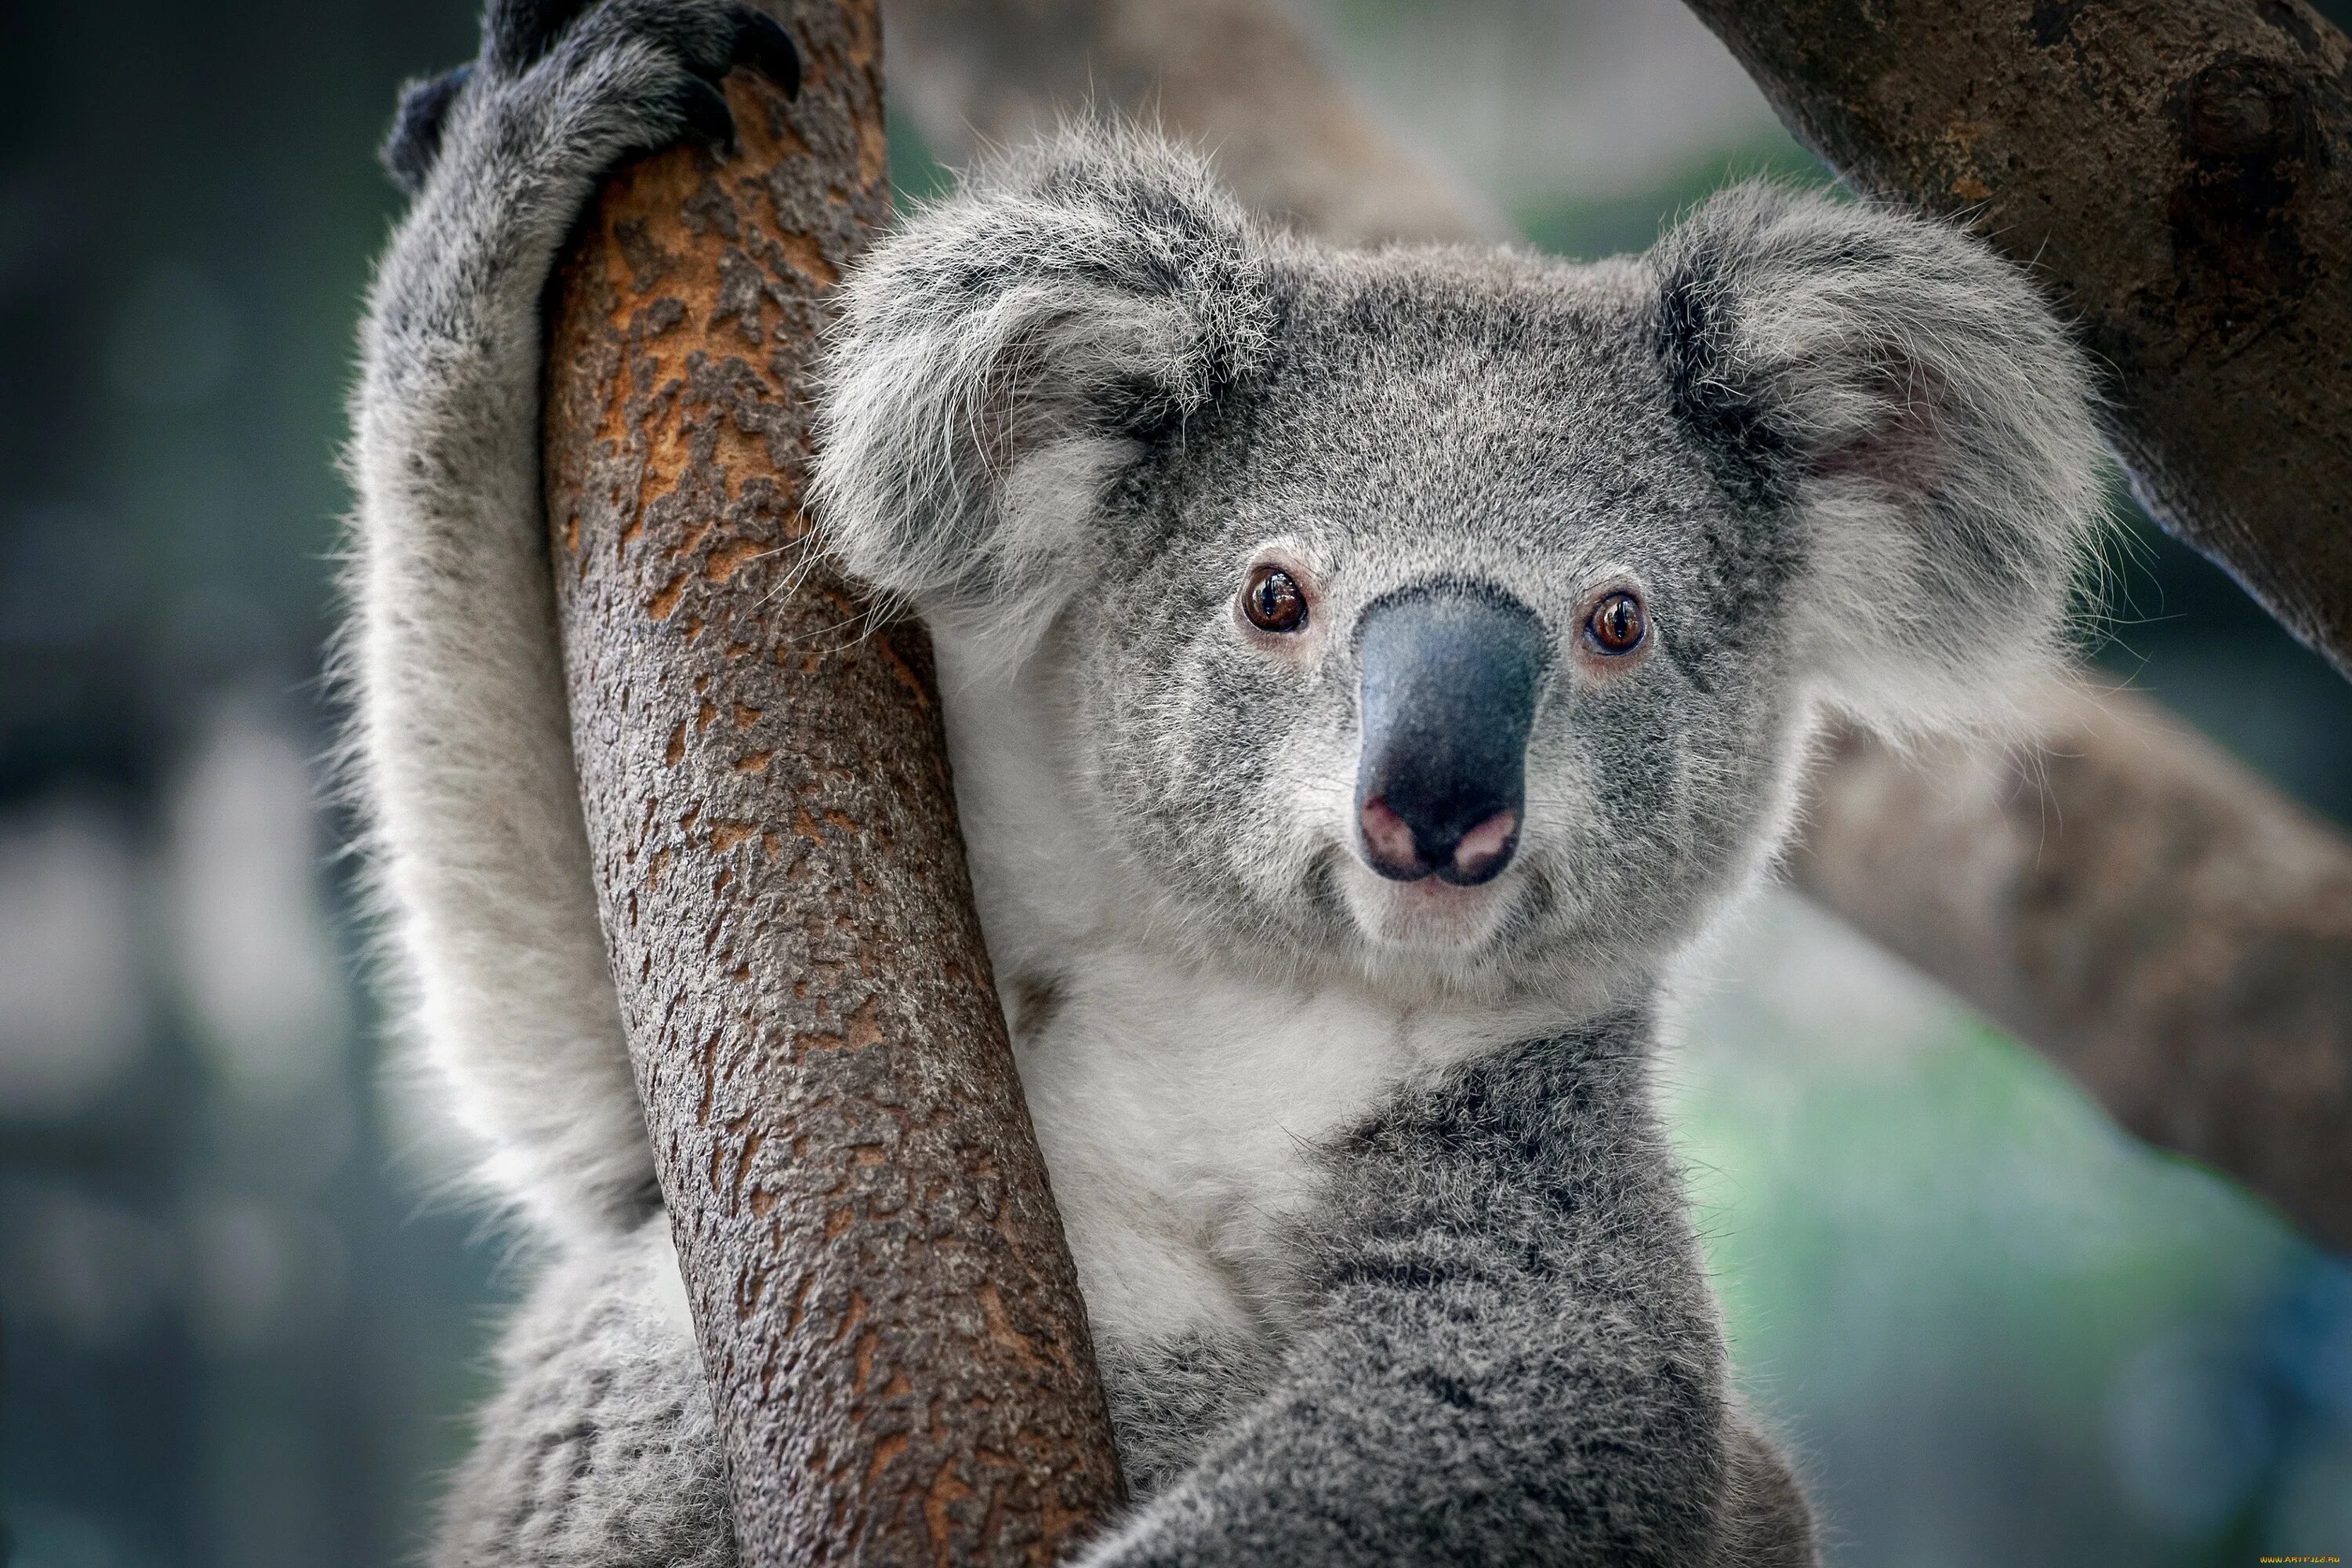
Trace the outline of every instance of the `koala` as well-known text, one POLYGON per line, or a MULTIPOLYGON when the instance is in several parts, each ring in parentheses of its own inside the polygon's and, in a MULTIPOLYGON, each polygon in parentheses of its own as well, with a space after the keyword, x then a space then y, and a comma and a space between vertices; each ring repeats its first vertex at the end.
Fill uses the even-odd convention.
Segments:
MULTIPOLYGON (((839 290, 813 496, 822 540, 884 603, 919 614, 935 637, 960 811, 1021 1077, 1079 1272, 1133 1506, 1082 1554, 1088 1564, 1812 1563, 1814 1531, 1795 1470, 1738 1397, 1650 1072, 1677 961, 1770 869, 1812 735, 1832 711, 1894 733, 1998 725, 2064 653, 2072 592, 2102 522, 2103 472, 2084 363, 2025 277, 1958 230, 1882 206, 1751 184, 1714 196, 1646 255, 1580 265, 1512 250, 1322 246, 1252 218, 1195 154, 1134 132, 1082 128, 1000 159, 880 239, 839 290)), ((387 160, 415 194, 371 294, 349 462, 359 498, 345 658, 372 848, 425 1056, 484 1150, 482 1174, 547 1254, 440 1525, 435 1564, 730 1564, 726 1479, 604 961, 570 747, 538 481, 542 290, 600 173, 628 152, 730 132, 713 81, 737 62, 793 80, 792 43, 771 21, 722 0, 491 0, 480 60, 408 95, 387 160)))

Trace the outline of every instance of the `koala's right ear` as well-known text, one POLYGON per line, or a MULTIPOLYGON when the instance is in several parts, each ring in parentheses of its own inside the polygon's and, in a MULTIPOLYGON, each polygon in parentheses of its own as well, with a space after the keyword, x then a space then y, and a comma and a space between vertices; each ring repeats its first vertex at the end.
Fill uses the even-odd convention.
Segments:
POLYGON ((828 353, 814 491, 822 535, 845 565, 888 596, 983 632, 1041 624, 1058 607, 1055 595, 1079 577, 1055 558, 1078 543, 1108 485, 1155 440, 1176 430, 1262 355, 1274 313, 1262 239, 1198 157, 1138 134, 1073 131, 1015 162, 975 174, 959 194, 918 214, 869 254, 843 289, 842 315, 828 353))

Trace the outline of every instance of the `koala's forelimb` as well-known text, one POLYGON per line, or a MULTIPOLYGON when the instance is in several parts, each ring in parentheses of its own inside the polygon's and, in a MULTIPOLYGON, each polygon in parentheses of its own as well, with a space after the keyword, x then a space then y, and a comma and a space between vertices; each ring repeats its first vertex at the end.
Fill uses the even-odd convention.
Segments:
MULTIPOLYGON (((464 1092, 457 1104, 490 1151, 483 1174, 490 1189, 557 1234, 599 1233, 639 1220, 655 1202, 653 1175, 601 937, 572 760, 541 519, 540 477, 540 297, 559 246, 601 174, 625 154, 667 142, 685 131, 744 33, 737 6, 612 0, 562 34, 495 48, 465 76, 412 94, 387 156, 419 183, 416 201, 381 265, 370 302, 348 463, 358 495, 352 625, 342 656, 359 713, 352 742, 380 878, 427 1054, 464 1092)), ((502 21, 527 6, 495 5, 489 18, 495 41, 502 21)))
POLYGON ((1087 1568, 1202 1568, 1244 1561, 1307 1568, 1380 1563, 1800 1564, 1811 1563, 1810 1517, 1780 1457, 1741 1420, 1727 1394, 1724 1351, 1667 1142, 1645 1100, 1650 1021, 1632 1012, 1600 1019, 1575 1036, 1529 1042, 1472 1064, 1430 1089, 1404 1097, 1330 1152, 1331 1199, 1299 1237, 1304 1323, 1256 1397, 1236 1410, 1199 1459, 1083 1562, 1087 1568))
MULTIPOLYGON (((507 1339, 501 1387, 445 1509, 433 1561, 591 1568, 735 1561, 722 1437, 747 1560, 797 1562, 838 1552, 900 1562, 919 1538, 964 1561, 1020 1560, 1101 1517, 1118 1480, 1074 1280, 1017 1097, 961 872, 919 631, 903 628, 781 674, 794 615, 833 619, 846 590, 835 580, 780 604, 760 585, 778 552, 715 513, 734 498, 777 532, 793 475, 773 444, 714 502, 708 467, 632 472, 636 516, 564 489, 606 408, 646 429, 630 360, 583 423, 562 399, 596 373, 558 383, 551 488, 600 559, 564 556, 565 580, 591 594, 671 551, 673 525, 705 540, 696 584, 736 612, 727 660, 757 645, 709 691, 732 722, 663 762, 667 721, 646 732, 658 767, 692 802, 662 830, 704 822, 663 889, 667 843, 647 852, 631 740, 571 752, 541 489, 541 305, 557 250, 616 161, 688 135, 731 143, 738 129, 712 82, 740 60, 791 94, 798 56, 774 22, 734 4, 613 0, 600 5, 493 5, 481 61, 408 96, 386 158, 421 185, 372 300, 352 463, 361 498, 352 665, 377 858, 419 993, 417 1021, 451 1101, 484 1137, 489 1185, 521 1209, 554 1256, 507 1339), (723 984, 692 997, 724 1013, 730 1051, 698 1026, 704 1083, 665 1097, 692 1069, 640 1016, 628 1023, 649 1057, 646 1104, 732 1158, 697 1159, 715 1189, 678 1207, 709 1350, 698 1348, 667 1232, 592 881, 596 849, 635 866, 614 943, 660 929, 648 1010, 673 1023, 713 922, 730 923, 723 984), (850 840, 845 805, 888 851, 780 858, 780 834, 726 834, 717 816, 764 817, 783 797, 850 840), (791 897, 855 884, 918 962, 855 947, 858 921, 791 897), (814 931, 824 952, 745 952, 782 1000, 754 1017, 732 949, 814 931), (768 745, 761 767, 697 773, 723 737, 768 745), (683 866, 698 848, 727 861, 736 904, 683 866), (631 792, 620 829, 593 813, 614 780, 631 792), (814 1059, 797 1076, 768 1055, 780 1037, 814 1059), (918 715, 909 727, 859 726, 858 707, 918 715), (700 1246, 730 1227, 768 1247, 700 1246), (677 488, 646 516, 654 476, 677 488), (791 700, 798 680, 839 701, 791 700), (749 731, 761 706, 774 742, 749 731), (723 814, 727 787, 753 798, 723 814)), ((810 6, 800 14, 822 68, 789 151, 745 177, 745 207, 821 222, 761 297, 788 319, 776 349, 814 357, 823 269, 845 264, 883 214, 879 89, 850 7, 810 6)), ((581 683, 583 725, 646 726, 664 676, 689 682, 693 620, 714 662, 729 621, 706 597, 668 626, 628 593, 623 613, 565 622, 575 655, 617 654, 618 681, 581 683), (657 647, 601 640, 650 628, 657 647)), ((709 162, 685 151, 630 176, 678 226, 614 224, 676 259, 709 232, 709 162)), ((627 301, 665 352, 705 327, 720 362, 744 339, 699 318, 682 331, 676 289, 627 301)), ((603 229, 584 238, 562 331, 599 317, 603 229)), ((694 262, 740 267, 762 237, 730 221, 694 262)), ((764 354, 769 407, 805 399, 799 375, 764 354)), ((772 97, 738 84, 763 110, 745 142, 777 136, 772 97)), ((663 377, 653 403, 685 421, 693 398, 663 377)))
MULTIPOLYGON (((1664 1138, 1643 1098, 1648 1021, 1621 1015, 1579 1036, 1523 1045, 1399 1104, 1330 1155, 1335 1200, 1314 1231, 1298 1234, 1307 1322, 1277 1366, 1225 1362, 1208 1345, 1192 1352, 1202 1386, 1221 1389, 1156 1465, 1149 1419, 1122 1421, 1129 1470, 1155 1500, 1077 1561, 1087 1568, 1213 1568, 1238 1561, 1297 1568, 1454 1563, 1800 1568, 1812 1562, 1810 1515, 1783 1459, 1727 1397, 1722 1351, 1664 1138)), ((508 1331, 479 1444, 455 1478, 436 1564, 728 1568, 736 1561, 716 1432, 665 1222, 656 1216, 624 1242, 550 1268, 508 1331)), ((1165 1395, 1171 1369, 1155 1368, 1153 1392, 1165 1395)))

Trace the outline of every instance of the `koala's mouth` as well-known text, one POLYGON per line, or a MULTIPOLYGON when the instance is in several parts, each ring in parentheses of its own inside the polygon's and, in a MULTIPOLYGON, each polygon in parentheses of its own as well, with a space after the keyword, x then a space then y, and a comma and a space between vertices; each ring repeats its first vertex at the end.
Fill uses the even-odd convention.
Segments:
POLYGON ((1516 879, 1496 877, 1468 886, 1433 874, 1405 881, 1375 874, 1359 859, 1340 878, 1349 912, 1360 933, 1374 949, 1454 960, 1470 957, 1493 944, 1514 906, 1516 879))

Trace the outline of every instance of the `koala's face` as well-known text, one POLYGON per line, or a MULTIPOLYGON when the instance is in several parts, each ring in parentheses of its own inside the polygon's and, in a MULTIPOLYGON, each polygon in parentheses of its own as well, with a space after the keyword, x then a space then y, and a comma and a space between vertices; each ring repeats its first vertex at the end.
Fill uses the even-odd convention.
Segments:
POLYGON ((1265 236, 1181 153, 1138 140, 1076 136, 974 184, 879 247, 847 286, 817 466, 822 523, 848 566, 963 636, 998 642, 1051 672, 1088 836, 1136 868, 1137 893, 1223 949, 1352 963, 1386 975, 1612 985, 1657 963, 1772 848, 1805 716, 1822 700, 1891 728, 1994 715, 2050 659, 2103 490, 2081 364, 2042 305, 2012 270, 1958 232, 1883 210, 1752 188, 1717 198, 1648 257, 1582 268, 1470 252, 1349 253, 1265 236))
POLYGON ((1792 563, 1774 527, 1742 516, 1675 413, 1651 340, 1654 291, 1634 268, 1573 268, 1506 258, 1412 256, 1319 260, 1308 252, 1282 268, 1280 323, 1254 373, 1130 470, 1108 499, 1090 551, 1071 564, 1088 583, 1052 634, 1077 694, 1076 735, 1109 825, 1192 916, 1250 941, 1450 978, 1570 963, 1612 972, 1667 947, 1760 853, 1779 812, 1798 695, 1775 632, 1792 563))

